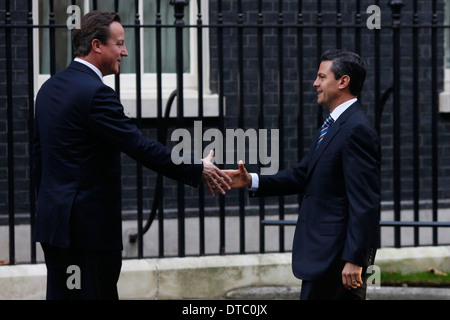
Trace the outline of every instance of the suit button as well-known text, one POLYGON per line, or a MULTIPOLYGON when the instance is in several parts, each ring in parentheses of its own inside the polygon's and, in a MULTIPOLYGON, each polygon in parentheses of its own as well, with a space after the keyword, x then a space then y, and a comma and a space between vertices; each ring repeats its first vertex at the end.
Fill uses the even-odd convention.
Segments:
POLYGON ((308 193, 304 193, 304 198, 308 198, 309 194, 308 193))

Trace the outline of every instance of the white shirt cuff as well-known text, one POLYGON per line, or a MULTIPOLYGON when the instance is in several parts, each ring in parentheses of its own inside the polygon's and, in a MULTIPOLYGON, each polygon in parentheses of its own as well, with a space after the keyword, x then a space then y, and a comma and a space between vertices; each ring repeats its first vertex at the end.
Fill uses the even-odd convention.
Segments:
POLYGON ((249 174, 252 176, 252 184, 251 188, 247 189, 250 191, 254 191, 253 192, 257 191, 257 190, 259 187, 259 178, 258 174, 252 173, 249 174))

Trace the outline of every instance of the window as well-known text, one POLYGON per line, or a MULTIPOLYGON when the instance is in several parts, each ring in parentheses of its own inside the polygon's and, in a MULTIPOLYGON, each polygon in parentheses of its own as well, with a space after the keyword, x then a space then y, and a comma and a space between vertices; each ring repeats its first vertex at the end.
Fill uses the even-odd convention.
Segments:
MULTIPOLYGON (((72 52, 70 32, 65 28, 55 28, 54 38, 55 44, 55 59, 54 64, 55 71, 61 71, 71 62, 72 52)), ((49 28, 39 28, 39 54, 39 74, 51 74, 51 69, 52 58, 50 55, 50 32, 49 28)), ((53 1, 54 22, 57 25, 65 25, 68 16, 66 12, 67 7, 71 4, 70 1, 53 1)), ((49 1, 45 1, 39 0, 39 24, 49 24, 50 10, 50 5, 49 1)), ((83 12, 84 10, 84 6, 83 3, 80 7, 83 12)))
MULTIPOLYGON (((139 0, 138 5, 140 23, 145 26, 140 28, 140 37, 142 116, 150 118, 157 116, 156 106, 157 94, 156 65, 156 34, 155 29, 157 9, 155 0, 139 0)), ((57 72, 65 69, 72 59, 71 37, 69 28, 55 28, 54 59, 52 59, 51 44, 51 34, 49 28, 35 28, 35 49, 39 54, 35 56, 36 93, 44 82, 50 77, 51 71, 57 72)), ((129 55, 121 64, 120 83, 120 91, 121 101, 124 106, 126 114, 131 117, 136 116, 136 76, 135 27, 135 1, 123 0, 118 2, 118 11, 125 29, 126 37, 126 43, 129 55)), ((197 50, 197 28, 185 28, 183 32, 184 80, 184 116, 189 117, 197 116, 198 97, 197 50)), ((162 58, 163 108, 171 92, 176 89, 175 43, 175 28, 162 28, 161 34, 162 58)), ((65 25, 69 16, 66 11, 73 1, 69 0, 56 0, 52 1, 33 0, 34 24, 49 25, 50 11, 54 11, 55 25, 65 25)), ((203 28, 203 49, 204 109, 204 116, 218 116, 218 96, 209 93, 209 51, 208 30, 203 28)), ((115 0, 83 0, 76 3, 80 8, 83 15, 93 9, 114 11, 115 0)), ((161 15, 162 25, 174 25, 174 10, 169 0, 161 0, 161 15)), ((197 15, 196 1, 186 7, 184 20, 186 24, 195 24, 197 15)), ((203 24, 207 24, 208 14, 208 0, 202 0, 202 14, 203 24)), ((115 76, 111 75, 104 78, 104 82, 115 89, 115 76)), ((176 116, 176 108, 172 108, 171 116, 176 116)))
MULTIPOLYGON (((444 32, 444 49, 445 52, 444 63, 445 72, 444 77, 444 91, 440 95, 440 102, 439 104, 440 112, 450 113, 450 29, 445 27, 444 32)), ((446 26, 450 25, 450 0, 445 0, 445 24, 446 26)))

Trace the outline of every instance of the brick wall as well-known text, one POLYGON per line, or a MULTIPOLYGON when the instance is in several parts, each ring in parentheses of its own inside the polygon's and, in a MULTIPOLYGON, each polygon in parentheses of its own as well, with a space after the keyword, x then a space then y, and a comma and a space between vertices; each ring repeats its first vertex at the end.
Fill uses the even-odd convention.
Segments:
MULTIPOLYGON (((27 47, 26 29, 12 29, 11 34, 12 44, 11 48, 12 64, 12 90, 13 98, 12 100, 14 109, 13 113, 14 121, 14 160, 15 168, 14 172, 16 192, 15 191, 16 212, 29 212, 29 194, 28 189, 30 172, 28 166, 29 159, 28 140, 28 114, 27 47)), ((8 213, 7 195, 8 185, 7 179, 8 175, 7 158, 7 111, 6 107, 7 103, 6 93, 6 44, 5 29, 0 27, 0 215, 8 213)), ((12 25, 27 23, 27 18, 26 1, 21 1, 17 0, 10 3, 12 25)), ((0 24, 4 24, 5 20, 5 1, 0 2, 0 24)))

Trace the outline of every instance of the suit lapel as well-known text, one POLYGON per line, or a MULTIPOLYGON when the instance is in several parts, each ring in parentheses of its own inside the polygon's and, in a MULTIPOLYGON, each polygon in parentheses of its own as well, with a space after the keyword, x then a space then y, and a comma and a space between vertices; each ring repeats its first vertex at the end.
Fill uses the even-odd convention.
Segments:
MULTIPOLYGON (((319 148, 313 152, 311 160, 309 164, 308 172, 307 177, 307 179, 313 170, 318 160, 326 149, 334 137, 338 132, 340 128, 340 122, 336 121, 330 127, 319 146, 319 148)), ((317 141, 315 141, 312 146, 314 149, 317 141)))
POLYGON ((343 113, 339 117, 330 127, 327 132, 319 146, 318 150, 314 150, 319 134, 315 134, 315 139, 311 146, 311 150, 312 154, 310 163, 309 164, 306 179, 308 179, 314 169, 317 162, 322 155, 326 150, 328 146, 336 135, 337 135, 342 125, 352 113, 356 111, 359 106, 359 102, 358 101, 353 104, 343 113))

